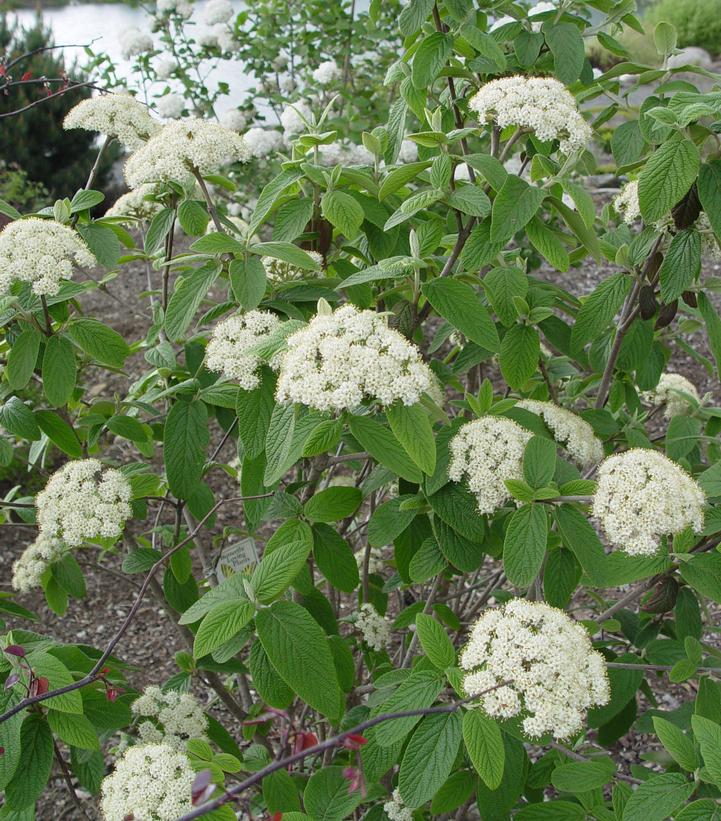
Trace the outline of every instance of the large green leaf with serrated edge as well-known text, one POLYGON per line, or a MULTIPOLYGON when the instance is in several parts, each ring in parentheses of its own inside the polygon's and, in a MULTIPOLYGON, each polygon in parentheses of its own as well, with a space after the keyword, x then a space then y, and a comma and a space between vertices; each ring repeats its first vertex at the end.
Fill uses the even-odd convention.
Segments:
MULTIPOLYGON (((362 793, 357 790, 349 790, 348 781, 341 766, 320 767, 311 777, 305 788, 303 796, 304 807, 315 821, 340 821, 345 818, 352 817, 354 810, 362 800, 362 793)), ((288 818, 289 813, 283 812, 283 819, 288 818)))
POLYGON ((499 358, 502 374, 511 388, 521 389, 537 370, 540 356, 540 339, 538 331, 530 325, 516 324, 508 329, 501 342, 499 358))
POLYGON ((425 474, 432 475, 435 468, 436 449, 432 426, 427 412, 423 406, 419 404, 408 406, 397 402, 386 409, 386 414, 391 430, 406 452, 425 474))
POLYGON ((351 416, 349 420, 349 426, 351 434, 374 459, 401 477, 413 483, 420 483, 422 476, 421 470, 410 458, 390 431, 380 423, 367 417, 351 416))
POLYGON ((31 806, 42 793, 52 770, 53 754, 53 736, 47 722, 42 714, 34 713, 27 716, 21 728, 20 743, 23 766, 16 770, 14 777, 7 786, 5 793, 6 805, 16 811, 31 806))
POLYGON ((688 289, 697 278, 701 269, 701 236, 694 228, 678 231, 672 239, 659 271, 661 298, 666 303, 672 302, 688 289))
POLYGON ((545 554, 548 528, 546 512, 542 504, 529 504, 521 507, 511 515, 505 535, 503 554, 504 569, 509 580, 513 584, 520 587, 527 587, 539 573, 545 554))
POLYGON ((499 346, 498 333, 486 307, 482 303, 476 291, 469 285, 458 280, 443 278, 437 278, 425 284, 422 289, 424 295, 438 313, 469 339, 487 350, 495 352, 499 346))
POLYGON ((649 224, 662 219, 675 204, 686 194, 696 178, 700 166, 699 151, 695 144, 681 133, 675 133, 669 139, 656 149, 648 159, 640 175, 638 191, 639 205, 644 220, 649 224))
POLYGON ((505 754, 501 731, 496 722, 477 709, 472 709, 467 711, 463 717, 463 737, 467 751, 475 769, 481 777, 488 788, 494 790, 500 785, 504 770, 505 754))
POLYGON ((179 400, 172 406, 165 423, 163 452, 168 484, 172 493, 179 498, 186 499, 195 491, 200 481, 209 441, 209 433, 207 421, 207 408, 201 400, 179 400))
POLYGON ((506 179, 493 202, 490 241, 496 243, 506 243, 513 235, 527 224, 537 212, 547 192, 543 189, 532 186, 514 175, 509 175, 506 179))
POLYGON ((654 774, 637 788, 631 795, 625 806, 623 814, 623 821, 662 821, 672 815, 687 800, 694 790, 694 784, 683 775, 676 773, 664 773, 658 775, 654 774))
MULTIPOLYGON (((416 670, 381 704, 373 708, 372 713, 373 717, 380 715, 404 711, 424 709, 432 705, 443 686, 443 680, 438 672, 426 670, 416 670)), ((403 739, 422 718, 418 715, 392 719, 379 724, 375 730, 375 738, 378 744, 383 747, 388 747, 403 739)))
POLYGON ((202 301, 222 269, 216 262, 212 261, 197 269, 177 282, 168 304, 165 316, 165 329, 170 340, 175 341, 182 339, 202 301))
POLYGON ((429 715, 424 717, 413 733, 404 753, 399 773, 398 785, 404 804, 413 808, 420 806, 430 799, 444 783, 450 774, 460 745, 462 734, 462 718, 457 712, 429 715))
POLYGON ((606 328, 622 306, 624 299, 630 288, 631 280, 626 274, 618 273, 610 276, 603 280, 589 296, 584 299, 573 326, 571 336, 571 346, 577 350, 600 335, 606 328))
POLYGON ((219 602, 205 615, 195 636, 193 654, 196 659, 208 655, 234 637, 252 618, 255 612, 255 606, 246 600, 219 602))

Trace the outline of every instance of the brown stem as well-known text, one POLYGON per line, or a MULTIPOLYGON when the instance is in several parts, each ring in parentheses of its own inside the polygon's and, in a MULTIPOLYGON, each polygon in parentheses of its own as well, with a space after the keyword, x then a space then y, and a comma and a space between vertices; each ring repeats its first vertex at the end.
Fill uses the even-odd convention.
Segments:
POLYGON ((70 772, 55 739, 53 739, 53 744, 54 756, 62 773, 64 780, 73 802, 85 818, 91 819, 91 817, 82 804, 75 790, 70 772))

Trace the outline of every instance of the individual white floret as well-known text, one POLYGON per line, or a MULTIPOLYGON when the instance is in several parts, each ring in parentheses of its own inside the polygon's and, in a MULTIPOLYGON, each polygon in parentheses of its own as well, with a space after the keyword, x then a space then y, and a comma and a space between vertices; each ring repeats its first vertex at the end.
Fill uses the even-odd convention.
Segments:
POLYGON ((30 282, 34 293, 39 296, 57 294, 63 280, 71 279, 76 267, 90 267, 96 264, 96 259, 82 239, 72 228, 52 220, 30 217, 10 222, 0 233, 0 294, 8 294, 13 281, 30 282))
POLYGON ((588 708, 607 704, 610 694, 604 659, 592 646, 586 630, 563 612, 544 603, 515 599, 497 609, 486 610, 471 628, 469 640, 460 657, 460 667, 467 672, 463 684, 467 696, 478 696, 478 706, 491 717, 504 719, 522 715, 524 732, 534 738, 549 733, 557 739, 567 739, 582 729, 588 708))
POLYGON ((283 138, 279 131, 257 127, 248 130, 244 135, 246 144, 251 155, 257 158, 262 158, 267 156, 280 150, 283 144, 283 138))
POLYGON ((312 73, 313 78, 321 85, 326 86, 331 85, 338 82, 342 76, 342 72, 334 60, 330 60, 321 63, 312 73))
POLYGON ((153 41, 150 34, 142 31, 136 27, 129 27, 120 34, 119 39, 122 56, 127 60, 135 56, 139 56, 153 50, 153 41))
POLYGON ((280 116, 281 126, 287 135, 292 136, 304 133, 309 126, 305 123, 310 123, 312 119, 312 112, 309 105, 305 102, 300 100, 286 106, 280 116))
POLYGON ((101 807, 105 821, 173 821, 192 810, 192 787, 195 780, 195 774, 186 755, 166 744, 144 744, 130 747, 116 764, 114 771, 102 781, 101 807))
POLYGON ((644 392, 642 396, 643 401, 654 406, 664 406, 664 415, 666 419, 670 419, 674 416, 686 414, 694 406, 689 397, 697 403, 701 402, 700 397, 694 384, 681 374, 673 373, 663 373, 657 385, 652 391, 644 392))
MULTIPOLYGON (((292 280, 307 278, 313 276, 314 272, 305 270, 298 267, 289 262, 270 257, 263 257, 262 260, 268 279, 277 282, 286 282, 292 280)), ((323 264, 323 257, 318 253, 314 251, 305 251, 315 262, 319 272, 323 264)))
POLYGON ((383 809, 389 821, 412 821, 413 817, 412 810, 404 805, 399 789, 395 789, 390 800, 384 803, 383 809))
POLYGON ((130 503, 132 493, 130 484, 125 476, 117 469, 103 467, 102 463, 96 459, 70 461, 52 475, 43 491, 36 496, 36 517, 41 533, 50 538, 59 539, 72 548, 89 541, 100 539, 117 539, 122 533, 124 525, 132 514, 130 503))
POLYGON ((416 404, 431 385, 431 373, 416 347, 395 330, 389 328, 384 317, 370 310, 359 311, 353 305, 346 305, 332 313, 316 315, 306 327, 300 329, 287 339, 287 351, 282 358, 277 390, 278 401, 285 403, 298 403, 323 411, 339 411, 353 409, 367 399, 386 407, 399 400, 405 405, 416 404))
POLYGON ((232 316, 219 323, 215 328, 206 349, 206 365, 209 370, 221 373, 228 378, 237 381, 241 388, 251 391, 260 385, 259 368, 262 359, 251 350, 281 324, 278 317, 267 311, 254 310, 246 313, 232 316))
POLYGON ((706 497, 700 485, 676 463, 657 451, 649 449, 632 449, 623 453, 611 456, 603 462, 598 472, 597 487, 593 502, 593 516, 597 518, 609 542, 615 547, 631 555, 648 556, 655 554, 660 546, 661 537, 677 534, 689 527, 698 534, 703 528, 706 497))
POLYGON ((171 122, 163 126, 160 132, 131 156, 125 165, 125 174, 129 187, 134 188, 146 183, 173 181, 183 185, 192 185, 194 181, 193 170, 202 175, 212 174, 228 163, 247 160, 250 155, 244 141, 240 135, 216 123, 195 119, 184 119, 171 122))
POLYGON ((11 584, 14 590, 25 593, 40 586, 42 577, 48 567, 53 563, 61 558, 66 551, 65 545, 58 540, 47 536, 40 532, 34 542, 29 545, 13 565, 13 575, 11 584))
POLYGON ((512 125, 534 133, 540 141, 559 140, 561 152, 568 153, 584 148, 591 138, 591 128, 580 114, 575 100, 565 86, 556 79, 516 75, 487 82, 470 100, 469 107, 477 112, 482 122, 491 122, 502 128, 512 125))
POLYGON ((160 124, 150 116, 148 108, 135 98, 128 95, 114 94, 107 94, 82 101, 72 108, 65 118, 63 126, 66 130, 77 128, 97 132, 106 136, 116 138, 127 147, 133 149, 138 148, 160 130, 160 124))
POLYGON ((613 206, 615 210, 622 218, 624 222, 630 225, 637 221, 641 216, 638 194, 638 181, 634 180, 625 184, 618 195, 613 199, 613 206))
POLYGON ((142 743, 162 743, 183 751, 189 739, 206 739, 208 722, 201 705, 191 693, 182 693, 174 690, 162 691, 160 687, 152 685, 147 687, 131 706, 133 715, 140 719, 138 726, 138 733, 142 743))
POLYGON ((512 420, 497 416, 485 416, 464 425, 450 442, 451 457, 448 470, 449 479, 456 482, 465 481, 476 498, 479 513, 490 514, 505 504, 511 497, 504 481, 523 478, 523 457, 525 448, 532 434, 512 420))
POLYGON ((146 184, 121 196, 106 213, 105 217, 113 217, 122 218, 129 221, 138 220, 150 221, 161 210, 162 206, 160 202, 147 198, 155 193, 156 187, 150 184, 146 184))
POLYGON ((235 14, 232 4, 227 0, 210 0, 206 4, 203 11, 203 19, 206 24, 211 26, 222 23, 227 23, 235 14))
POLYGON ((385 649, 390 641, 391 634, 389 622, 382 616, 378 613, 373 605, 369 603, 363 603, 360 607, 359 611, 356 616, 355 623, 357 630, 361 633, 364 643, 372 649, 379 651, 385 649))
POLYGON ((554 403, 528 399, 518 401, 517 406, 528 410, 541 416, 552 433, 557 442, 563 445, 573 460, 581 467, 586 468, 597 464, 604 458, 603 443, 597 438, 590 424, 576 414, 554 403))
POLYGON ((171 93, 163 96, 157 99, 155 104, 158 115, 164 119, 177 119, 181 117, 186 106, 185 101, 181 95, 171 93))

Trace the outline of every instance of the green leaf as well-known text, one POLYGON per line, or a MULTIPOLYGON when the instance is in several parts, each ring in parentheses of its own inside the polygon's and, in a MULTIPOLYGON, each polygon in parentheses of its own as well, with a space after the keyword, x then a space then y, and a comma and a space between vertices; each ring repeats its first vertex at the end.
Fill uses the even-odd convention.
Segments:
POLYGON ((52 733, 43 715, 30 713, 22 724, 20 740, 21 753, 23 766, 15 774, 5 791, 6 804, 15 811, 31 806, 44 790, 52 769, 53 755, 53 744, 52 733))
POLYGON ((543 189, 531 186, 519 177, 509 174, 498 193, 493 202, 490 240, 494 243, 505 243, 512 238, 514 234, 525 226, 537 212, 547 192, 543 189))
POLYGON ((238 419, 238 435, 243 446, 246 457, 253 459, 260 455, 264 450, 271 418, 273 413, 276 376, 270 368, 263 366, 260 373, 260 386, 252 391, 238 389, 236 410, 238 419))
POLYGON ((0 425, 10 433, 21 438, 33 441, 41 438, 41 431, 30 409, 17 397, 12 396, 0 408, 0 425))
MULTIPOLYGON (((27 657, 30 666, 38 677, 46 677, 49 682, 49 689, 54 690, 74 683, 75 679, 66 666, 54 656, 42 650, 31 652, 27 657)), ((53 697, 42 703, 49 709, 74 714, 83 714, 83 701, 79 690, 73 690, 53 697)))
POLYGON ((217 255, 227 254, 240 255, 244 253, 244 245, 236 239, 224 233, 213 231, 203 236, 191 244, 191 250, 198 254, 217 255))
POLYGON ((681 562, 679 570, 682 578, 698 592, 716 602, 721 604, 721 554, 715 551, 711 553, 703 553, 693 556, 689 561, 681 562))
POLYGON ((248 249, 253 254, 275 258, 289 263, 303 270, 312 271, 318 271, 318 262, 306 252, 294 244, 287 242, 276 242, 260 242, 251 244, 248 249))
POLYGON ((702 165, 699 171, 698 181, 697 185, 699 198, 704 211, 717 238, 721 238, 721 160, 712 160, 702 165))
POLYGON ((258 198, 249 226, 249 235, 253 235, 271 212, 280 196, 292 186, 303 176, 303 172, 298 168, 293 168, 282 172, 265 185, 258 198))
POLYGON ((291 242, 305 232, 306 227, 312 218, 313 210, 313 200, 309 197, 290 200, 283 204, 277 211, 273 228, 273 240, 291 242))
POLYGON ((144 248, 146 254, 151 255, 159 250, 172 227, 175 219, 175 213, 174 209, 168 208, 163 208, 153 217, 145 237, 144 248))
POLYGON ((468 185, 458 186, 448 197, 448 205, 464 214, 482 218, 488 216, 491 212, 491 204, 489 199, 485 193, 479 188, 474 185, 468 185))
POLYGON ((431 805, 431 811, 432 817, 437 817, 455 810, 463 805, 471 797, 476 785, 476 778, 469 770, 458 770, 453 772, 445 783, 434 796, 431 805))
POLYGON ((571 333, 571 344, 574 349, 579 350, 587 343, 597 338, 606 328, 618 312, 630 288, 631 282, 630 278, 624 273, 613 274, 602 281, 590 295, 583 300, 571 333))
POLYGON ((634 163, 642 157, 647 145, 637 120, 632 120, 619 125, 614 129, 611 141, 611 150, 617 165, 622 166, 634 163))
POLYGON ((673 814, 689 797, 694 792, 694 785, 686 779, 683 775, 675 773, 665 773, 658 775, 653 775, 633 792, 626 803, 623 814, 623 821, 663 821, 673 814))
POLYGON ((39 427, 58 448, 72 458, 80 458, 82 454, 82 446, 73 428, 55 412, 44 410, 40 410, 35 412, 35 419, 39 427))
POLYGON ((70 342, 66 337, 59 334, 55 334, 47 340, 43 359, 42 370, 43 388, 49 403, 56 407, 64 406, 72 395, 76 382, 76 367, 75 350, 70 342))
POLYGON ((48 722, 54 734, 67 744, 85 750, 99 750, 99 741, 97 732, 90 720, 83 715, 75 715, 54 711, 48 711, 48 722))
POLYGON ((25 387, 31 379, 36 363, 42 335, 36 328, 28 328, 21 333, 12 344, 7 359, 7 363, 5 371, 10 390, 19 390, 25 387))
POLYGON ((536 489, 548 486, 552 480, 556 469, 556 445, 553 440, 536 435, 531 438, 525 448, 523 462, 523 468, 524 478, 532 488, 536 489))
POLYGON ((247 625, 255 614, 255 606, 247 600, 225 601, 216 605, 204 617, 195 636, 193 647, 193 654, 196 659, 208 655, 231 639, 247 625))
POLYGON ((425 474, 432 475, 435 469, 436 449, 432 426, 427 412, 423 406, 419 404, 408 406, 397 402, 386 409, 386 415, 392 431, 406 452, 425 474))
MULTIPOLYGON (((424 709, 430 707, 436 699, 443 686, 443 680, 436 671, 424 670, 415 670, 400 685, 389 698, 372 709, 372 716, 391 713, 424 709)), ((421 719, 419 715, 387 720, 376 726, 374 736, 380 747, 388 747, 405 738, 421 719)))
POLYGON ((422 649, 433 665, 441 670, 454 666, 456 659, 455 650, 444 628, 432 616, 420 613, 416 617, 416 630, 422 649))
POLYGON ((498 350, 499 344, 498 334, 486 307, 482 304, 477 293, 472 287, 461 281, 447 278, 437 278, 422 286, 423 294, 439 314, 472 341, 489 351, 494 352, 498 350))
POLYGON ((704 292, 699 292, 698 297, 698 308, 705 323, 708 337, 708 344, 716 363, 717 373, 721 373, 721 320, 715 308, 704 292))
POLYGON ((312 534, 306 524, 304 530, 297 534, 302 536, 275 547, 269 554, 267 548, 262 560, 253 572, 251 582, 256 598, 263 603, 269 603, 286 591, 289 586, 305 565, 313 544, 312 534))
POLYGON ((656 149, 647 161, 639 179, 638 195, 641 213, 646 223, 652 223, 662 219, 675 204, 686 194, 696 178, 699 170, 700 162, 698 149, 692 141, 679 133, 675 133, 669 139, 656 149))
POLYGON ((212 260, 178 281, 168 303, 165 318, 165 328, 170 341, 177 341, 182 339, 191 323, 195 314, 208 291, 220 272, 220 266, 212 260))
POLYGON ((417 515, 417 510, 399 510, 401 502, 414 497, 406 496, 392 498, 378 506, 371 516, 368 525, 367 536, 369 544, 373 547, 381 547, 390 543, 404 531, 417 515))
POLYGON ((449 776, 460 745, 462 734, 462 720, 457 711, 451 713, 429 715, 423 718, 413 733, 404 753, 399 772, 398 786, 404 803, 413 808, 420 806, 432 798, 449 776))
POLYGON ((355 556, 351 547, 348 543, 335 529, 324 523, 319 523, 313 526, 313 553, 318 568, 325 578, 337 589, 349 593, 355 590, 359 583, 359 571, 355 556))
POLYGON ((207 209, 204 203, 196 200, 185 200, 178 206, 178 219, 182 228, 185 233, 191 236, 199 236, 204 235, 208 225, 209 217, 207 209))
POLYGON ((580 29, 574 23, 554 23, 545 21, 542 28, 547 43, 554 57, 555 73, 559 80, 566 85, 570 85, 579 79, 585 58, 585 52, 583 40, 580 29))
POLYGON ((435 32, 424 38, 414 55, 412 69, 412 84, 417 89, 424 89, 432 83, 444 66, 452 51, 452 42, 451 38, 439 32, 435 32))
POLYGON ((121 251, 120 244, 117 236, 113 230, 97 223, 91 223, 86 225, 78 225, 77 230, 83 238, 100 265, 106 268, 113 268, 119 260, 121 251))
POLYGON ((553 267, 562 272, 567 271, 571 265, 568 254, 562 240, 563 234, 550 228, 539 217, 535 217, 526 225, 526 232, 529 240, 536 249, 553 267))
POLYGON ((352 239, 357 236, 364 218, 363 208, 351 195, 342 191, 334 190, 325 193, 321 199, 321 211, 323 216, 347 238, 352 239))
POLYGON ((244 310, 249 311, 257 307, 264 297, 267 284, 267 275, 261 259, 255 257, 251 257, 246 260, 240 259, 231 260, 228 267, 233 295, 244 310))
POLYGON ((433 509, 434 514, 468 540, 480 543, 485 539, 485 527, 483 517, 478 513, 476 499, 468 490, 457 484, 450 483, 439 489, 435 494, 428 497, 428 501, 433 509))
MULTIPOLYGON (((721 784, 721 725, 699 715, 691 715, 691 723, 694 735, 700 746, 707 779, 713 782, 718 788, 721 784)), ((684 736, 685 740, 691 745, 691 752, 693 752, 693 744, 684 736)), ((695 763, 695 755, 686 762, 695 763)), ((695 767, 688 767, 682 764, 684 768, 693 771, 695 767)))
POLYGON ((602 761, 574 762, 562 764, 556 767, 551 776, 551 782, 556 789, 564 792, 581 793, 600 788, 612 780, 616 769, 614 763, 609 758, 602 761))
POLYGON ((517 319, 518 313, 514 303, 514 297, 525 298, 529 287, 527 275, 518 268, 498 268, 491 269, 484 277, 482 283, 487 296, 494 310, 503 324, 507 327, 513 325, 517 319))
MULTIPOLYGON (((0 746, 5 750, 0 759, 0 790, 4 790, 13 777, 21 758, 20 740, 21 732, 21 726, 25 717, 25 713, 21 712, 10 718, 0 724, 0 746)), ((16 694, 11 690, 6 690, 0 697, 0 708, 4 712, 15 705, 21 696, 16 694)))
POLYGON ((659 273, 661 298, 666 303, 671 302, 679 297, 698 278, 701 268, 701 236, 693 227, 678 232, 673 238, 663 260, 659 273))
POLYGON ((130 348, 121 335, 97 320, 91 319, 75 319, 67 327, 67 333, 76 344, 92 359, 100 364, 121 369, 130 352, 130 348))
POLYGON ((163 441, 164 460, 169 488, 176 497, 186 499, 193 495, 201 479, 209 440, 207 409, 204 403, 199 400, 184 401, 179 399, 171 408, 166 420, 163 441))
POLYGON ((502 373, 509 386, 515 389, 521 389, 537 370, 540 356, 540 338, 537 330, 530 325, 514 324, 506 333, 501 342, 499 359, 502 373))
MULTIPOLYGON (((677 763, 684 769, 690 772, 694 772, 698 766, 698 760, 693 741, 676 725, 659 716, 652 716, 654 730, 663 745, 677 763)), ((719 727, 711 722, 714 727, 719 727)))
POLYGON ((356 511, 362 500, 362 492, 357 488, 353 487, 335 486, 315 493, 304 505, 304 514, 310 521, 319 522, 335 522, 350 516, 356 511))
POLYGON ((503 558, 504 568, 509 581, 519 587, 526 587, 535 579, 539 572, 545 555, 548 531, 547 516, 543 505, 532 504, 522 506, 511 515, 504 541, 503 558))
POLYGON ((256 623, 258 636, 271 663, 285 683, 302 699, 325 716, 335 718, 339 717, 341 706, 341 694, 331 653, 323 630, 308 612, 298 604, 288 601, 276 601, 270 607, 257 612, 256 623))
POLYGON ((581 574, 581 568, 571 551, 567 549, 557 549, 549 552, 544 570, 543 587, 545 599, 552 606, 562 609, 567 606, 578 584, 581 574))
POLYGON ((434 5, 435 0, 410 0, 409 4, 402 8, 399 18, 399 27, 402 34, 407 37, 415 34, 428 17, 434 5))
POLYGON ((483 781, 490 790, 496 790, 499 786, 504 774, 505 752, 501 731, 495 721, 485 715, 478 709, 469 709, 463 717, 463 737, 471 762, 483 781))
POLYGON ((304 457, 319 455, 336 449, 340 441, 343 425, 340 419, 334 420, 323 420, 314 428, 304 445, 303 452, 304 457))
POLYGON ((352 435, 369 454, 378 462, 402 478, 418 485, 422 479, 422 473, 416 465, 407 455, 391 432, 378 422, 367 417, 351 416, 349 420, 349 427, 352 435))
MULTIPOLYGON (((343 773, 343 768, 339 766, 331 766, 318 769, 308 781, 303 796, 304 806, 314 821, 338 821, 352 816, 355 809, 362 800, 362 795, 359 790, 353 791, 349 790, 349 784, 343 773)), ((283 812, 284 821, 288 818, 290 814, 283 812)))

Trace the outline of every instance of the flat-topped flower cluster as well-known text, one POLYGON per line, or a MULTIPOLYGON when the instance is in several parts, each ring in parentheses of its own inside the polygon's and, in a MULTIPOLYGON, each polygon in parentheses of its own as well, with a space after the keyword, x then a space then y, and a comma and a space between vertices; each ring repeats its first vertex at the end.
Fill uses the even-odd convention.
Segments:
POLYGON ((384 617, 380 615, 372 604, 366 602, 361 605, 359 611, 356 616, 355 625, 358 630, 361 634, 364 642, 371 648, 377 651, 380 651, 386 648, 390 640, 391 634, 389 622, 384 617))
POLYGON ((138 723, 138 733, 142 743, 166 744, 175 749, 185 749, 188 739, 205 739, 208 723, 202 707, 193 694, 172 690, 164 691, 156 685, 150 685, 131 705, 133 715, 143 720, 138 723))
POLYGON ((71 109, 63 123, 65 129, 81 129, 97 132, 106 136, 116 138, 130 149, 137 149, 161 129, 161 124, 151 117, 147 107, 132 96, 108 94, 84 100, 71 109))
POLYGON ((258 387, 260 383, 259 368, 261 364, 261 356, 253 351, 253 347, 264 339, 281 324, 276 315, 266 311, 254 310, 241 314, 234 315, 217 324, 206 347, 206 366, 212 371, 224 374, 227 378, 236 380, 243 390, 252 390, 258 387))
POLYGON ((19 592, 25 593, 40 586, 42 577, 49 565, 60 559, 66 550, 65 546, 58 540, 40 533, 33 543, 29 545, 13 565, 12 587, 19 592))
POLYGON ((578 415, 552 402, 524 399, 517 402, 517 407, 521 407, 541 416, 552 433, 556 441, 564 446, 571 458, 581 467, 585 468, 598 464, 603 458, 604 452, 602 443, 596 436, 591 425, 578 415))
POLYGON ((664 406, 664 418, 669 419, 675 416, 686 414, 692 405, 686 395, 697 402, 701 401, 695 385, 682 375, 677 373, 663 373, 657 385, 652 391, 644 392, 642 396, 643 401, 656 407, 664 406))

